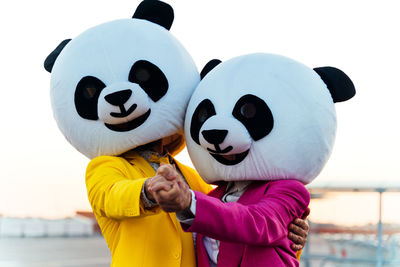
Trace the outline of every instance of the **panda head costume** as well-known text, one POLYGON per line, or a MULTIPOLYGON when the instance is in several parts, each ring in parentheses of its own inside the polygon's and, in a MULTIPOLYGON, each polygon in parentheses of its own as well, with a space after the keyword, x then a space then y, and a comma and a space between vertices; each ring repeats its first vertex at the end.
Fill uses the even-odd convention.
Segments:
POLYGON ((347 75, 338 69, 331 67, 326 67, 311 69, 300 63, 282 56, 261 53, 237 57, 222 63, 218 60, 211 60, 201 72, 202 79, 192 96, 188 106, 185 122, 186 145, 190 156, 196 169, 204 180, 209 183, 221 181, 266 180, 295 179, 305 184, 311 182, 320 172, 331 154, 336 132, 336 117, 334 103, 347 100, 354 96, 355 90, 352 82, 347 75))
POLYGON ((102 24, 89 29, 73 39, 64 40, 46 59, 44 65, 46 70, 51 72, 51 100, 54 116, 60 129, 71 144, 90 159, 102 155, 118 155, 142 145, 170 136, 174 151, 183 147, 183 123, 186 107, 192 93, 199 81, 199 74, 194 62, 189 54, 173 35, 169 32, 174 17, 173 10, 168 4, 154 0, 145 0, 138 7, 132 19, 122 19, 102 24))

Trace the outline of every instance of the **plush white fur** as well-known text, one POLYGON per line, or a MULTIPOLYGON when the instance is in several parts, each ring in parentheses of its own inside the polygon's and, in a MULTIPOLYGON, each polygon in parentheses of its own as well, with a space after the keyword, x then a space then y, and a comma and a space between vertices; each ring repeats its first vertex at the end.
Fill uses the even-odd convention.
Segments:
POLYGON ((203 179, 209 183, 221 181, 296 179, 306 184, 310 182, 318 175, 330 156, 335 137, 336 127, 336 117, 334 105, 331 95, 325 84, 316 72, 302 64, 285 57, 271 54, 252 54, 239 57, 223 62, 204 77, 193 94, 188 106, 185 123, 185 134, 188 151, 195 167, 203 179), (190 125, 193 113, 200 102, 206 99, 211 100, 215 107, 216 115, 208 119, 202 126, 200 131, 217 129, 230 131, 221 146, 221 150, 231 145, 234 149, 226 154, 236 154, 250 149, 249 153, 245 159, 236 165, 228 166, 217 162, 206 149, 215 148, 200 135, 200 142, 201 146, 194 142, 190 134, 190 125), (247 94, 252 94, 264 100, 272 111, 274 122, 274 127, 268 135, 257 141, 252 139, 244 125, 232 115, 232 111, 239 98, 247 94))
POLYGON ((84 32, 67 44, 57 59, 53 68, 51 78, 51 100, 55 118, 60 129, 71 144, 82 153, 88 157, 93 158, 100 155, 118 155, 136 147, 179 132, 183 132, 183 120, 187 104, 192 93, 199 81, 199 75, 196 67, 191 57, 179 42, 164 28, 149 21, 137 19, 123 19, 99 25, 84 32), (157 102, 152 101, 139 85, 128 81, 129 72, 133 64, 139 60, 147 60, 154 64, 163 71, 168 80, 169 86, 167 94, 157 102), (84 119, 79 116, 75 108, 74 97, 76 86, 81 78, 88 75, 95 76, 105 83, 107 87, 102 91, 98 103, 98 114, 100 119, 96 121, 84 119), (105 95, 125 89, 131 89, 133 93, 127 104, 131 105, 135 103, 139 106, 128 118, 116 118, 109 116, 110 112, 117 112, 116 107, 109 104, 103 99, 105 95), (128 132, 115 132, 105 127, 104 123, 121 123, 144 114, 151 107, 151 115, 141 126, 128 132))

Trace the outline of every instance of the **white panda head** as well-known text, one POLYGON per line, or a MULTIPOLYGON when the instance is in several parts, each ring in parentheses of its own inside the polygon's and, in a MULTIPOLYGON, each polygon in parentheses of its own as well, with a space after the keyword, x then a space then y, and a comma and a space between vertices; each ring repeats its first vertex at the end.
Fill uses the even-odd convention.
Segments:
MULTIPOLYGON (((199 74, 194 62, 189 54, 173 35, 169 32, 174 17, 173 10, 168 4, 153 0, 145 0, 138 7, 132 19, 125 19, 113 21, 99 25, 87 30, 72 40, 64 40, 45 60, 45 69, 51 72, 51 99, 54 115, 59 127, 69 142, 89 159, 101 155, 119 155, 134 148, 168 136, 177 135, 183 136, 183 124, 186 107, 192 93, 199 81, 199 74)), ((183 138, 179 138, 183 144, 183 138)))
POLYGON ((327 67, 311 69, 289 58, 270 54, 252 54, 234 58, 220 64, 219 60, 210 60, 201 73, 202 79, 192 96, 188 106, 185 122, 185 134, 188 151, 194 165, 201 176, 208 184, 220 181, 263 180, 296 179, 306 184, 310 182, 319 174, 331 153, 336 131, 336 118, 334 102, 344 101, 351 98, 355 93, 353 84, 346 74, 335 68, 327 67))

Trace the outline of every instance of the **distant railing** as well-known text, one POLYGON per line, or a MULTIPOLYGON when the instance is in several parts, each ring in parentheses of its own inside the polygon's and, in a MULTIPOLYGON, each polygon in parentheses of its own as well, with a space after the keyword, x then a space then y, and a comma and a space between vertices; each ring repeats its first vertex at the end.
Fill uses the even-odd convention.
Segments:
MULTIPOLYGON (((301 262, 305 264, 306 267, 311 267, 310 263, 307 263, 307 261, 316 260, 321 260, 320 267, 324 267, 328 262, 345 263, 349 263, 353 264, 356 263, 377 264, 379 260, 375 259, 351 258, 341 258, 333 256, 330 256, 322 254, 310 254, 306 255, 303 253, 301 257, 301 262)), ((394 259, 390 260, 384 260, 382 261, 384 265, 393 266, 393 267, 398 266, 400 266, 400 260, 394 259)))
POLYGON ((382 243, 379 243, 376 235, 366 234, 368 235, 356 234, 351 234, 340 231, 336 233, 331 232, 327 235, 325 230, 322 234, 317 234, 313 230, 308 239, 305 247, 301 256, 301 266, 306 267, 325 267, 329 262, 334 266, 353 266, 364 267, 369 266, 400 267, 400 249, 399 236, 385 235, 382 243), (378 258, 379 245, 381 248, 380 252, 382 257, 378 258))

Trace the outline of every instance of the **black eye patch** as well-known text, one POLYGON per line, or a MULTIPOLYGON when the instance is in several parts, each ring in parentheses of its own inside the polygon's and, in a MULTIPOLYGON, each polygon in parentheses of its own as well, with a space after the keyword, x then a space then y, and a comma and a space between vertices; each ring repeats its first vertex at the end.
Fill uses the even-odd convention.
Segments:
POLYGON ((83 118, 90 120, 98 120, 98 113, 97 111, 98 99, 101 92, 106 86, 102 81, 95 77, 91 76, 87 76, 82 78, 79 82, 76 87, 74 100, 76 109, 79 115, 83 118))
POLYGON ((148 95, 155 103, 164 96, 167 92, 169 86, 168 81, 166 77, 162 71, 155 65, 148 61, 144 60, 140 60, 135 62, 130 71, 129 76, 129 81, 133 83, 137 83, 148 95))
POLYGON ((205 99, 198 105, 193 114, 190 126, 190 131, 192 139, 198 144, 200 145, 199 138, 200 130, 205 121, 216 114, 214 106, 210 100, 209 99, 205 99))
POLYGON ((249 94, 241 97, 237 102, 233 110, 232 115, 237 119, 245 126, 249 133, 252 138, 256 141, 264 137, 270 133, 273 128, 274 122, 272 113, 267 104, 261 99, 253 95, 249 94))

